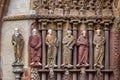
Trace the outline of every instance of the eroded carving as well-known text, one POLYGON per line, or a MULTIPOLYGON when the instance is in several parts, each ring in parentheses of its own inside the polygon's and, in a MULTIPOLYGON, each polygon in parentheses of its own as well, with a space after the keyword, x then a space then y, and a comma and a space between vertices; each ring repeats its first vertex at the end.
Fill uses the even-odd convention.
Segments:
POLYGON ((81 32, 83 33, 78 37, 77 42, 78 47, 79 46, 78 58, 78 62, 77 67, 80 67, 78 66, 83 65, 88 66, 89 65, 88 62, 88 43, 87 32, 85 30, 81 32))
POLYGON ((15 61, 14 64, 16 63, 20 63, 22 58, 22 53, 24 45, 24 42, 22 34, 20 33, 18 28, 15 28, 14 31, 14 33, 12 37, 12 44, 14 48, 15 61))
POLYGON ((75 43, 75 39, 73 35, 72 36, 72 31, 71 30, 67 30, 67 34, 65 36, 62 41, 63 45, 63 62, 62 66, 64 67, 71 68, 72 67, 71 63, 72 55, 73 46, 75 43))
POLYGON ((94 66, 97 70, 97 68, 102 69, 104 67, 103 64, 104 50, 105 38, 103 33, 102 35, 102 30, 101 29, 97 29, 96 32, 96 34, 95 34, 93 42, 95 46, 94 53, 94 66))
POLYGON ((36 66, 34 65, 39 66, 43 64, 40 63, 41 55, 41 46, 42 42, 41 44, 41 38, 39 33, 37 29, 33 29, 32 32, 31 36, 29 38, 29 47, 30 45, 29 52, 31 60, 31 66, 36 66))
POLYGON ((51 67, 57 67, 56 62, 57 49, 58 45, 58 40, 56 36, 55 37, 54 33, 52 29, 50 29, 49 28, 48 33, 46 37, 46 44, 48 48, 47 55, 47 65, 45 66, 46 68, 51 67))

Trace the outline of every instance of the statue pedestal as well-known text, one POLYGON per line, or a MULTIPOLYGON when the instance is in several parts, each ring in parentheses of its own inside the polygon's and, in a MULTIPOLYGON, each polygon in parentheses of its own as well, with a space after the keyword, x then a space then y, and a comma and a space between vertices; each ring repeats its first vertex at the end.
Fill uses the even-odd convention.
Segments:
POLYGON ((42 65, 33 64, 35 65, 31 65, 31 75, 30 80, 40 80, 40 77, 38 71, 40 67, 41 69, 42 65))
POLYGON ((21 75, 22 75, 24 71, 23 66, 25 66, 21 63, 14 63, 16 64, 12 64, 13 70, 14 75, 15 73, 15 80, 21 80, 21 75))
POLYGON ((86 71, 85 71, 88 66, 89 65, 83 65, 85 64, 81 65, 80 64, 81 73, 80 71, 80 76, 79 80, 87 80, 87 78, 86 71))
POLYGON ((72 80, 71 73, 70 75, 69 71, 67 67, 65 70, 65 72, 63 76, 62 80, 72 80))

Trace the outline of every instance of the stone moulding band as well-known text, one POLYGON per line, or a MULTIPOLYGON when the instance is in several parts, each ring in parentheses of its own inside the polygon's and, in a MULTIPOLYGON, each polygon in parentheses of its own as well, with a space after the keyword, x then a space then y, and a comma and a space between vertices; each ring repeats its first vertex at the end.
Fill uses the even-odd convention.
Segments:
POLYGON ((11 21, 22 20, 26 20, 39 19, 77 19, 80 20, 78 19, 82 20, 80 19, 92 20, 99 19, 112 20, 114 19, 114 16, 95 16, 97 15, 93 16, 70 16, 72 15, 63 16, 49 15, 41 15, 32 14, 28 15, 23 15, 9 16, 5 16, 3 19, 3 21, 11 21))

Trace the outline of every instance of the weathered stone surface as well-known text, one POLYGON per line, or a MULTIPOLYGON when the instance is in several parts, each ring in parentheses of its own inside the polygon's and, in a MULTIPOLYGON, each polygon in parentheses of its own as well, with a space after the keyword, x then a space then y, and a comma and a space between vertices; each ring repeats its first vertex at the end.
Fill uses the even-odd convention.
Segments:
POLYGON ((29 14, 30 12, 29 7, 30 9, 30 0, 11 0, 10 3, 9 10, 8 11, 8 15, 18 15, 29 14))
POLYGON ((20 30, 22 35, 23 35, 25 42, 23 53, 23 62, 25 66, 23 67, 27 68, 28 66, 28 49, 27 45, 28 47, 28 43, 29 31, 30 21, 24 20, 26 21, 16 21, 4 22, 2 30, 2 34, 1 38, 2 36, 1 41, 2 41, 1 44, 2 47, 1 48, 2 64, 3 74, 3 80, 14 80, 14 74, 12 72, 12 66, 11 66, 14 61, 14 52, 13 47, 11 43, 11 37, 14 31, 14 28, 18 27, 20 30))

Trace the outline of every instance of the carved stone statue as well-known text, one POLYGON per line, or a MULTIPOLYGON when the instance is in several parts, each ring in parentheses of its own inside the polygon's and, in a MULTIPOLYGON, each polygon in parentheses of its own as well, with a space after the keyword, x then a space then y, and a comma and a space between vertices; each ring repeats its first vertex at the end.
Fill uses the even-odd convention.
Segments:
POLYGON ((47 65, 45 66, 46 68, 49 67, 57 67, 56 62, 57 49, 58 45, 58 40, 56 36, 55 35, 54 33, 53 35, 53 31, 54 30, 50 29, 49 28, 48 33, 46 37, 46 44, 48 48, 47 55, 47 65))
POLYGON ((97 68, 102 69, 104 67, 102 63, 103 63, 104 51, 105 38, 103 34, 102 33, 101 29, 97 29, 96 32, 96 34, 95 34, 93 42, 95 46, 94 53, 94 67, 97 68))
POLYGON ((29 48, 30 52, 29 50, 30 54, 29 52, 31 60, 31 65, 41 65, 40 61, 41 57, 41 39, 40 35, 37 30, 38 29, 33 29, 32 32, 32 34, 29 38, 29 42, 30 50, 29 48))
POLYGON ((72 32, 73 31, 69 30, 68 29, 67 34, 63 39, 62 41, 63 45, 63 62, 62 66, 65 67, 71 68, 73 66, 71 65, 72 53, 73 46, 75 43, 75 39, 73 35, 72 36, 72 32))
POLYGON ((78 66, 83 65, 88 66, 89 65, 88 62, 88 41, 86 33, 87 33, 85 30, 81 32, 83 33, 78 37, 77 42, 78 47, 79 45, 79 49, 78 62, 77 67, 80 67, 78 66))
POLYGON ((13 63, 20 63, 21 61, 23 48, 24 46, 24 42, 23 37, 19 31, 18 27, 17 29, 16 27, 14 30, 14 33, 12 37, 12 44, 14 47, 14 48, 15 62, 13 63))

